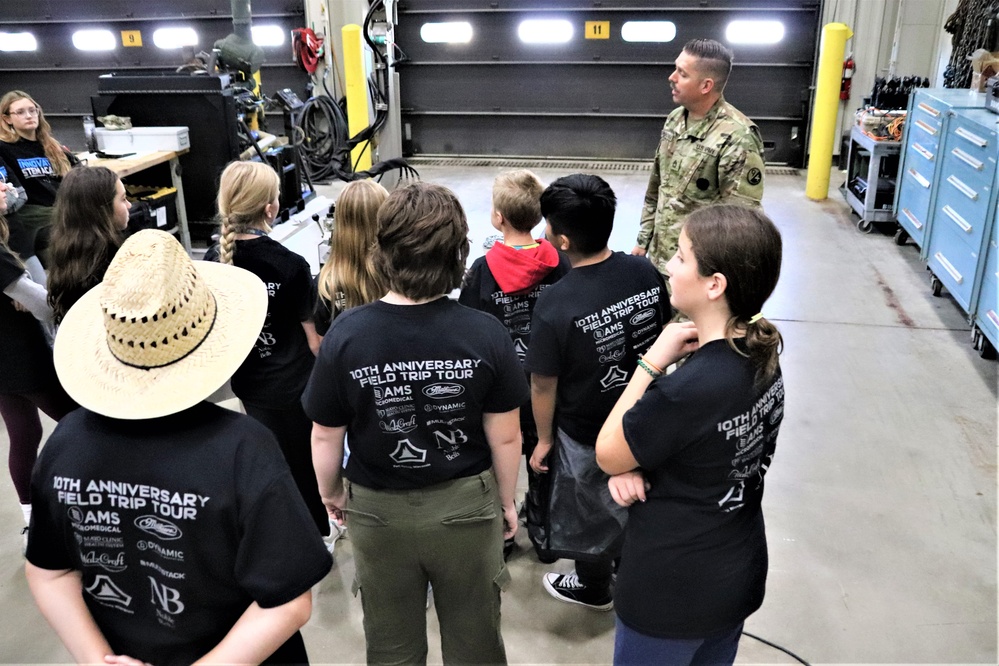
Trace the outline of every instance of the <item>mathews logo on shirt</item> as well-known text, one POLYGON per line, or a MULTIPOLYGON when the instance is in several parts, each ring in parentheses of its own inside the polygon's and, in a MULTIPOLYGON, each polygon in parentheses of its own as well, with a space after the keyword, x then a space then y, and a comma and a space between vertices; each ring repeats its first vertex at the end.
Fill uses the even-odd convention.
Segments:
POLYGON ((174 524, 170 522, 153 515, 146 515, 136 518, 134 522, 135 526, 147 533, 164 540, 174 540, 180 538, 182 534, 181 530, 174 524))
POLYGON ((629 321, 631 325, 638 326, 648 321, 656 316, 656 310, 652 308, 648 308, 637 313, 631 317, 629 321))
POLYGON ((426 386, 423 390, 424 395, 435 400, 444 400, 459 396, 465 392, 463 385, 451 383, 438 383, 426 386))

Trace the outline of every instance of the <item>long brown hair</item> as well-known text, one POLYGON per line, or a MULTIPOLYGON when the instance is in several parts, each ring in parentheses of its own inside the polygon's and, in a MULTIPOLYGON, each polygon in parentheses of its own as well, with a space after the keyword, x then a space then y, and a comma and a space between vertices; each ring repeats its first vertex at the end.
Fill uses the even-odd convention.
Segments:
POLYGON ((103 280, 104 274, 124 238, 115 220, 114 204, 117 193, 118 175, 104 167, 80 167, 70 171, 64 178, 57 194, 53 214, 53 223, 49 248, 50 260, 48 271, 48 301, 53 310, 54 320, 58 324, 71 306, 88 290, 103 280))
POLYGON ((719 273, 726 277, 727 283, 724 295, 731 314, 726 326, 725 336, 730 345, 738 351, 733 340, 744 332, 749 356, 757 368, 757 382, 761 384, 772 378, 778 366, 778 356, 782 348, 782 337, 776 326, 763 317, 752 322, 774 290, 779 279, 782 259, 782 241, 780 232, 773 223, 760 209, 734 205, 716 205, 696 210, 685 219, 684 228, 697 262, 699 275, 706 277, 719 273))
POLYGON ((343 308, 348 309, 374 301, 385 294, 385 287, 375 271, 371 254, 377 237, 377 212, 389 195, 384 187, 372 180, 352 181, 344 188, 336 202, 335 223, 330 242, 330 256, 320 272, 318 282, 318 293, 335 307, 339 294, 343 294, 343 308))
POLYGON ((236 236, 256 227, 262 222, 266 223, 265 207, 279 196, 280 179, 275 171, 268 165, 261 162, 245 161, 236 161, 229 164, 222 173, 219 188, 217 203, 221 223, 221 236, 219 246, 219 262, 232 265, 236 236))
MULTIPOLYGON (((70 163, 62 146, 52 135, 50 125, 44 117, 42 108, 28 93, 18 90, 14 90, 6 93, 0 100, 0 118, 8 117, 10 113, 10 108, 13 103, 25 99, 29 100, 38 110, 38 126, 36 130, 36 140, 43 146, 45 154, 56 174, 60 176, 66 175, 71 169, 70 163)), ((16 143, 20 138, 7 118, 0 125, 0 140, 9 143, 16 143)))

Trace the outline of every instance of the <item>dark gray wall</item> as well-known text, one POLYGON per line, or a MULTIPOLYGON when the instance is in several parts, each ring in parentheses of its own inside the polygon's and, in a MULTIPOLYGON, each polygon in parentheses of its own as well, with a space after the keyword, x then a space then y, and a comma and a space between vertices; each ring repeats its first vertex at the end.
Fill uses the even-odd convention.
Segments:
MULTIPOLYGON (((57 138, 74 150, 84 149, 82 116, 91 113, 91 96, 97 93, 97 77, 105 73, 173 70, 184 63, 182 50, 162 50, 153 45, 153 31, 159 27, 191 26, 200 34, 200 42, 195 51, 210 50, 214 42, 232 32, 231 9, 229 0, 47 0, 27 2, 5 2, 0 13, 0 31, 30 31, 37 37, 39 49, 34 52, 0 53, 0 93, 13 89, 26 90, 41 104, 57 138), (72 35, 77 29, 107 28, 119 38, 114 52, 81 52, 72 45, 72 35), (123 30, 139 30, 142 34, 142 47, 122 47, 119 34, 123 30)), ((293 62, 290 35, 283 46, 264 48, 267 59, 261 70, 263 91, 269 95, 279 88, 290 87, 301 95, 308 78, 293 62)), ((253 24, 277 24, 287 31, 305 25, 303 0, 252 0, 253 24)), ((272 121, 272 128, 281 129, 279 112, 272 121)))
POLYGON ((490 155, 617 158, 651 158, 664 117, 674 108, 667 79, 685 42, 694 38, 713 38, 725 43, 725 26, 734 19, 780 20, 785 26, 785 37, 779 44, 763 46, 734 45, 736 63, 725 94, 727 99, 758 123, 763 134, 769 162, 802 166, 820 14, 819 2, 740 0, 690 1, 550 0, 542 4, 525 0, 404 0, 400 3, 396 38, 405 60, 399 64, 403 130, 411 136, 407 152, 417 154, 490 155), (575 37, 567 44, 524 45, 517 36, 517 25, 526 18, 566 18, 574 24, 575 37), (619 27, 628 20, 670 20, 678 26, 675 40, 664 44, 624 43, 619 27), (473 25, 473 40, 467 44, 426 44, 418 35, 424 22, 467 21, 473 25), (611 21, 611 39, 583 40, 584 21, 611 21))

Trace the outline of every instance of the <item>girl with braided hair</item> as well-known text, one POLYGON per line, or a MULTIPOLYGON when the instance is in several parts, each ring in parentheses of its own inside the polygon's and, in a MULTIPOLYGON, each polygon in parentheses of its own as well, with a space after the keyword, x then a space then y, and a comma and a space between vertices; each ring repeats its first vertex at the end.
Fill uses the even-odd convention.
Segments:
POLYGON ((311 456, 311 421, 304 413, 300 399, 310 375, 320 343, 312 318, 314 306, 311 272, 307 260, 267 236, 279 211, 280 180, 273 168, 261 162, 238 161, 229 164, 222 173, 217 202, 222 231, 219 244, 206 253, 204 259, 237 266, 256 274, 267 287, 269 299, 266 319, 254 348, 232 378, 230 387, 242 402, 247 413, 269 428, 276 436, 299 489, 321 534, 329 533, 328 517, 320 497, 311 456))
POLYGON ((781 234, 761 210, 732 205, 700 208, 685 219, 675 256, 667 263, 672 305, 691 321, 669 324, 649 350, 603 426, 596 442, 597 463, 610 476, 609 491, 619 505, 630 507, 614 600, 617 617, 614 664, 734 663, 744 620, 762 605, 769 561, 762 507, 765 475, 771 464, 784 411, 784 385, 778 358, 782 343, 780 332, 760 312, 779 280, 782 251, 781 234), (686 357, 686 361, 668 377, 661 370, 686 357))

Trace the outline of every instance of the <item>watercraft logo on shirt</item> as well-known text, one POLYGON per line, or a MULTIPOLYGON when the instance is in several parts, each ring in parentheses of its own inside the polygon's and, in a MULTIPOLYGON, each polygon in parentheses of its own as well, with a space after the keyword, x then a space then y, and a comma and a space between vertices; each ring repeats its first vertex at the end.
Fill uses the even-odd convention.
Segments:
POLYGON ((107 571, 115 573, 125 570, 127 567, 124 560, 124 552, 120 551, 117 555, 113 557, 107 553, 98 553, 94 551, 85 552, 81 552, 81 560, 84 566, 99 566, 107 571))
POLYGON ((522 361, 526 356, 528 350, 526 344, 519 338, 514 341, 514 347, 519 359, 522 361))
POLYGON ((423 465, 426 460, 427 451, 414 446, 409 439, 404 439, 399 441, 395 451, 390 456, 394 462, 400 465, 423 465))
POLYGON ((606 364, 621 361, 625 355, 625 348, 620 348, 610 352, 599 357, 599 364, 606 364))
POLYGON ((86 592, 99 602, 119 608, 126 611, 130 605, 132 598, 113 582, 109 576, 102 574, 98 574, 95 578, 94 582, 90 587, 86 588, 86 592))
POLYGON ((446 400, 463 394, 465 390, 463 386, 459 384, 449 383, 439 383, 429 385, 423 388, 424 395, 435 400, 446 400))
POLYGON ((181 530, 174 524, 170 522, 153 515, 146 515, 136 518, 134 522, 135 526, 147 533, 164 540, 174 540, 180 538, 182 534, 181 530))
POLYGON ((403 418, 391 419, 387 421, 379 421, 379 428, 386 434, 404 434, 412 431, 417 428, 416 417, 415 413, 407 420, 403 418))
POLYGON ((623 370, 618 366, 614 365, 608 369, 607 373, 600 381, 602 388, 602 392, 627 384, 628 380, 628 373, 623 370))

